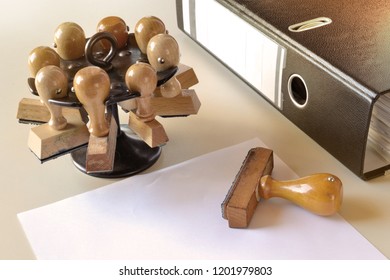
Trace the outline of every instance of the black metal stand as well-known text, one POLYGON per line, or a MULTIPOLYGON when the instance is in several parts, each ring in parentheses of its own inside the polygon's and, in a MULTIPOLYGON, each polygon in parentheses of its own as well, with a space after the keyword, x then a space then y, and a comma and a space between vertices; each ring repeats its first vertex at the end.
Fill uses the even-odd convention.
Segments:
POLYGON ((132 134, 130 130, 127 131, 123 126, 118 134, 115 154, 114 167, 113 171, 101 173, 86 173, 86 157, 87 147, 84 147, 73 152, 71 154, 75 166, 82 172, 95 177, 108 178, 116 178, 134 175, 147 169, 153 165, 158 159, 161 153, 161 147, 150 148, 144 141, 140 139, 134 134, 132 134))

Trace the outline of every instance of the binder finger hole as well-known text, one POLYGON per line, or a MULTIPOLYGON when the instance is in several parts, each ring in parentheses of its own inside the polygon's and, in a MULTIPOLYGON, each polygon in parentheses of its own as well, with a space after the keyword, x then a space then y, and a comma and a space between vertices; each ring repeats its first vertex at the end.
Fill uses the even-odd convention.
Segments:
POLYGON ((308 92, 306 84, 304 80, 301 76, 297 74, 292 74, 294 75, 291 75, 288 81, 288 92, 290 97, 293 102, 297 107, 302 108, 307 104, 308 98, 308 92))

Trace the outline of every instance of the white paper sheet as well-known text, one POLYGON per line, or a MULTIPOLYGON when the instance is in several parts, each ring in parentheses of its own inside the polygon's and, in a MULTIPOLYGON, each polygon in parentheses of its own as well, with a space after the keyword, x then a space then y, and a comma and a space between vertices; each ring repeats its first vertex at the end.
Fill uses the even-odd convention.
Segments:
MULTIPOLYGON (((320 217, 303 210, 289 202, 276 198, 260 202, 248 229, 231 229, 221 215, 221 204, 249 149, 258 146, 264 146, 260 140, 254 139, 244 143, 217 151, 162 170, 125 179, 107 186, 48 205, 19 214, 18 216, 35 254, 38 259, 212 259, 386 259, 383 255, 339 215, 328 217, 320 217)), ((273 175, 276 179, 285 179, 297 176, 274 154, 275 165, 273 175)))

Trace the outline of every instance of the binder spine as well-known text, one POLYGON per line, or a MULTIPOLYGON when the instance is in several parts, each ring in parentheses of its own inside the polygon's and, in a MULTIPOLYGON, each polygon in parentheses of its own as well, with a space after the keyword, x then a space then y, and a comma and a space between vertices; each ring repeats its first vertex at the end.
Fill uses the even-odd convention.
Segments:
POLYGON ((367 116, 371 115, 372 105, 372 100, 368 99, 362 94, 357 94, 355 89, 341 82, 332 75, 306 59, 289 48, 287 54, 286 67, 283 72, 282 90, 284 95, 283 114, 291 121, 346 166, 359 176, 363 176, 364 170, 363 170, 367 139, 367 135, 370 123, 367 116), (302 96, 302 88, 292 88, 289 79, 295 75, 298 75, 306 85, 306 102, 304 106, 299 106, 294 98, 292 91, 296 90, 295 95, 302 96))

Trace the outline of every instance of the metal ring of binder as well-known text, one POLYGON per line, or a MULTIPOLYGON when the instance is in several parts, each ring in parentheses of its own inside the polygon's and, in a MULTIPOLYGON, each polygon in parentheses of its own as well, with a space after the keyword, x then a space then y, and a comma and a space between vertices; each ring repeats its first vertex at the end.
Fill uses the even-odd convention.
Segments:
POLYGON ((299 23, 289 26, 289 31, 296 32, 301 32, 324 26, 329 24, 333 22, 332 21, 330 18, 326 17, 320 17, 318 18, 317 18, 299 23))

